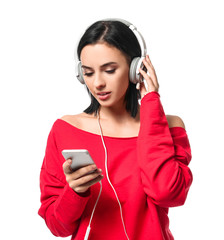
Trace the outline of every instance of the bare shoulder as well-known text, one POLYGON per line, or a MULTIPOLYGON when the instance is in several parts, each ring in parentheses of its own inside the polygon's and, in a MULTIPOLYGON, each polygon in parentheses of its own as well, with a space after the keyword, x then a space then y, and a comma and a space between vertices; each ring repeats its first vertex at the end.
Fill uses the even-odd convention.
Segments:
POLYGON ((179 116, 173 115, 166 115, 167 120, 169 127, 169 128, 174 127, 181 127, 185 129, 185 125, 183 121, 179 116))
POLYGON ((60 119, 70 123, 76 121, 78 121, 80 117, 80 116, 82 113, 75 115, 65 115, 60 118, 60 119))
POLYGON ((94 116, 90 114, 87 114, 83 112, 82 113, 74 115, 63 115, 65 116, 61 117, 61 120, 63 120, 72 125, 76 127, 81 129, 85 129, 87 125, 88 126, 92 124, 91 123, 94 118, 94 116))

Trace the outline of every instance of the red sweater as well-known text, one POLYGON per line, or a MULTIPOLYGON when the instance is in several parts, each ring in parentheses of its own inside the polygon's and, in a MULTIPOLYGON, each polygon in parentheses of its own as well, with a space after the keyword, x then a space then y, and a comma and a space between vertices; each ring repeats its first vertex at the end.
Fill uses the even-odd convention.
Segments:
MULTIPOLYGON (((160 99, 159 93, 151 92, 142 99, 140 110, 140 129, 138 137, 121 138, 104 136, 104 140, 108 151, 108 169, 110 178, 122 205, 125 225, 130 240, 170 240, 174 238, 169 229, 168 208, 183 205, 186 199, 189 188, 192 182, 192 175, 188 165, 191 159, 191 151, 186 129, 179 127, 169 127, 160 99)), ((72 239, 83 240, 100 187, 99 183, 93 185, 84 197, 75 193, 66 182, 62 167, 64 159, 61 153, 62 149, 88 149, 97 166, 102 169, 105 175, 105 169, 104 165, 105 155, 100 135, 87 132, 77 128, 62 120, 58 119, 54 124, 49 135, 44 159, 40 176, 41 198, 41 206, 39 210, 39 215, 44 218, 48 227, 54 235, 64 237, 72 235, 72 239)), ((125 240, 126 238, 121 220, 118 202, 105 176, 102 180, 102 193, 92 220, 89 240, 125 240)))

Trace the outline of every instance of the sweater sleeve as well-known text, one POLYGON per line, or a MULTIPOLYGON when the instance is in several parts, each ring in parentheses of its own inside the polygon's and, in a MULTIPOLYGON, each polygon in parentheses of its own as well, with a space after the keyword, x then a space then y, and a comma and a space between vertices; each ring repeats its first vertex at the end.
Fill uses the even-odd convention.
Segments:
POLYGON ((83 212, 87 202, 88 202, 89 196, 80 196, 73 191, 66 182, 62 167, 63 162, 60 159, 59 154, 56 143, 53 130, 51 130, 48 138, 46 150, 44 159, 40 175, 41 202, 41 206, 38 212, 39 215, 45 220, 46 224, 50 230, 55 236, 66 237, 71 235, 75 233, 79 224, 79 220, 83 212))
POLYGON ((158 92, 149 92, 142 100, 140 110, 140 128, 137 147, 138 153, 138 162, 140 167, 141 175, 144 191, 152 200, 155 204, 164 207, 171 207, 183 205, 186 199, 188 191, 193 179, 192 174, 188 166, 192 156, 189 142, 185 128, 179 127, 169 128, 167 120, 160 100, 160 96, 158 92))

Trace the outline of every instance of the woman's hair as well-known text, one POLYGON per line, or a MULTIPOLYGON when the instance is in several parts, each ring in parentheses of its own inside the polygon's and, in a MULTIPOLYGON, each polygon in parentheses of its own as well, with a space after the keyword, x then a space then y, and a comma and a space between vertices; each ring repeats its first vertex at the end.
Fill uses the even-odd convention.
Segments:
MULTIPOLYGON (((81 52, 84 47, 89 44, 95 44, 99 42, 105 42, 112 46, 113 46, 120 50, 124 55, 129 63, 130 64, 133 58, 141 56, 141 49, 138 41, 135 35, 129 27, 123 23, 119 21, 97 21, 88 28, 80 40, 77 50, 78 59, 80 59, 81 52)), ((137 115, 139 106, 138 101, 140 98, 140 92, 136 88, 135 84, 129 81, 129 86, 127 90, 125 98, 126 109, 130 113, 133 118, 137 115)), ((91 103, 88 108, 83 111, 88 114, 92 113, 96 114, 100 106, 99 102, 93 97, 88 88, 87 89, 91 99, 91 103)))

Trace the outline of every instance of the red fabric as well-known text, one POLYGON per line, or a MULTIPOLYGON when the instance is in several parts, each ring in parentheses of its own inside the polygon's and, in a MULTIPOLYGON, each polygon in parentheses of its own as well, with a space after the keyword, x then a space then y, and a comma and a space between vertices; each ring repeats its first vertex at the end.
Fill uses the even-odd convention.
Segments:
MULTIPOLYGON (((140 129, 138 137, 120 138, 103 136, 108 152, 108 163, 109 175, 122 205, 125 225, 130 240, 170 240, 174 238, 169 229, 168 208, 183 205, 186 199, 189 188, 192 182, 192 174, 188 167, 191 157, 191 151, 186 129, 179 127, 169 128, 161 102, 159 93, 151 92, 142 99, 140 111, 140 129)), ((102 169, 105 177, 102 181, 103 188, 102 193, 93 217, 89 239, 96 240, 112 240, 117 239, 122 240, 126 239, 121 220, 119 208, 116 198, 106 178, 104 163, 105 159, 104 149, 99 135, 87 132, 77 128, 62 120, 58 119, 54 124, 49 135, 44 159, 40 176, 41 198, 41 206, 39 210, 39 215, 44 218, 48 227, 54 235, 63 237, 72 235, 72 239, 83 240, 100 187, 99 183, 92 186, 85 196, 80 196, 71 189, 66 182, 62 168, 64 160, 61 151, 65 149, 88 149, 97 166, 102 169)))

